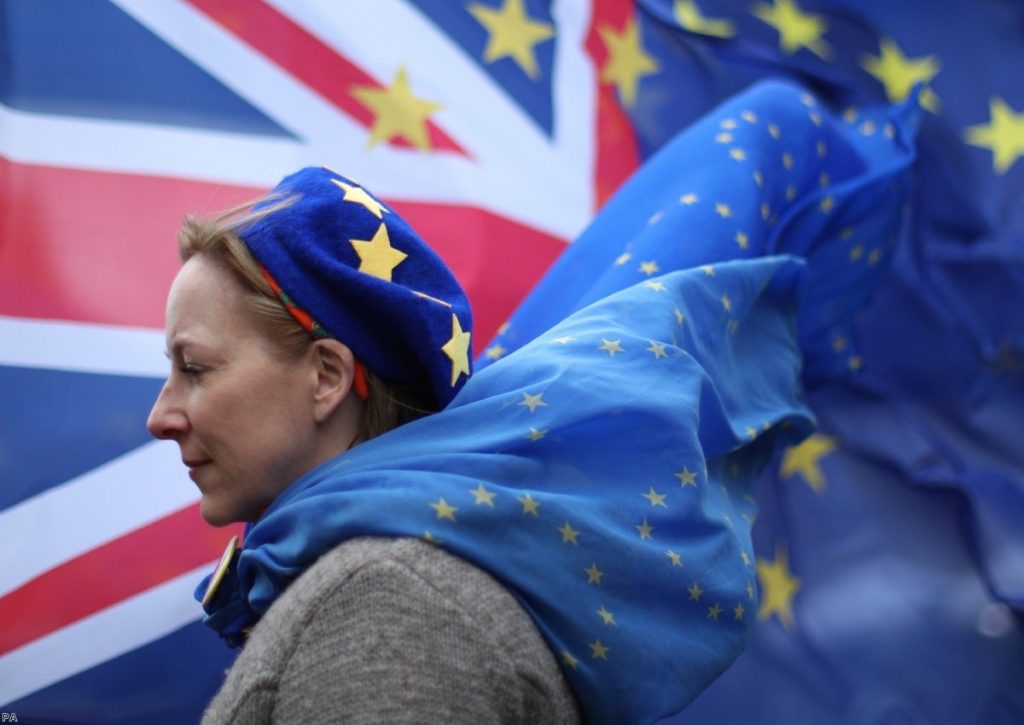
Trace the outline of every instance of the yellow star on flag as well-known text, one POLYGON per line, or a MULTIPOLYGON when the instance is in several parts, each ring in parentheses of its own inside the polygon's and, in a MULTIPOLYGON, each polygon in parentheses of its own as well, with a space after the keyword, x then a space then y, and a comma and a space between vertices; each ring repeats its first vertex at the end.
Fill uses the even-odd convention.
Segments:
POLYGON ((588 644, 592 652, 592 657, 595 659, 607 660, 607 653, 611 650, 607 646, 603 645, 599 639, 596 639, 594 643, 588 644))
POLYGON ((652 261, 641 263, 639 270, 645 274, 650 275, 657 273, 659 270, 657 263, 652 261))
POLYGON ((430 506, 435 509, 437 519, 447 519, 453 522, 456 520, 454 514, 458 509, 449 505, 443 497, 435 503, 431 503, 430 506))
POLYGON ((533 395, 527 393, 523 393, 523 400, 516 404, 519 406, 523 406, 529 408, 530 412, 534 412, 539 407, 547 406, 548 405, 543 399, 543 393, 540 393, 533 395))
POLYGON ((571 543, 574 545, 578 545, 577 538, 580 532, 572 528, 570 524, 566 521, 563 526, 558 528, 558 530, 562 536, 562 543, 571 543))
POLYGON ((629 252, 625 252, 618 257, 617 257, 614 263, 619 266, 625 265, 633 257, 629 252))
POLYGON ((645 286, 655 291, 663 292, 667 290, 666 289, 663 283, 658 281, 651 281, 649 280, 644 282, 645 286))
MULTIPOLYGON (((880 56, 864 55, 861 61, 861 66, 882 84, 890 101, 896 104, 906 98, 916 83, 928 84, 940 70, 940 65, 935 55, 928 55, 912 59, 905 56, 899 46, 890 38, 881 38, 880 43, 880 56)), ((933 93, 922 93, 920 100, 923 107, 932 112, 938 112, 938 97, 933 93)))
POLYGON ((485 355, 488 359, 492 359, 494 360, 499 359, 504 356, 507 351, 504 347, 499 344, 495 344, 487 348, 485 355))
POLYGON ((784 547, 777 543, 775 561, 769 561, 758 557, 756 565, 756 569, 762 593, 762 600, 757 616, 758 620, 762 621, 775 614, 788 630, 795 624, 792 608, 792 599, 801 586, 801 581, 790 573, 784 547))
POLYGON ((381 223, 371 240, 349 240, 360 259, 359 271, 386 281, 392 281, 393 270, 406 259, 408 255, 401 251, 391 246, 386 224, 381 223))
POLYGON ((455 386, 460 374, 464 374, 468 377, 470 373, 469 355, 471 332, 462 330, 461 325, 456 315, 452 313, 452 337, 440 348, 452 362, 451 387, 455 386))
POLYGON ((741 621, 744 619, 745 609, 741 603, 737 603, 736 607, 733 609, 735 621, 741 621))
POLYGON ((538 509, 541 503, 531 498, 531 494, 525 494, 524 496, 516 498, 523 505, 522 513, 523 515, 530 514, 538 518, 538 509))
POLYGON ((699 34, 715 37, 724 38, 732 37, 735 33, 734 25, 730 21, 723 19, 715 19, 704 16, 694 0, 676 0, 674 7, 674 14, 677 21, 683 29, 699 34))
POLYGON ((727 218, 731 217, 731 209, 729 205, 724 203, 719 202, 715 204, 715 212, 723 218, 727 218))
POLYGON ((762 2, 753 6, 753 14, 779 32, 781 49, 789 55, 803 48, 807 48, 825 60, 831 53, 831 47, 821 37, 827 29, 827 25, 821 16, 803 12, 793 0, 773 0, 772 5, 762 2))
POLYGON ((555 36, 555 29, 551 24, 535 20, 529 17, 523 5, 523 0, 507 0, 499 10, 482 4, 471 4, 467 9, 485 28, 489 34, 483 57, 484 61, 490 63, 510 56, 531 79, 536 79, 540 73, 534 51, 536 45, 555 36))
POLYGON ((708 609, 707 617, 712 619, 717 620, 722 610, 719 603, 717 602, 708 609))
POLYGON ((382 219, 382 212, 391 212, 361 187, 351 185, 339 180, 332 179, 331 182, 344 191, 343 201, 355 203, 359 204, 375 215, 378 219, 382 219))
POLYGON ((696 474, 688 470, 685 466, 682 471, 672 474, 680 479, 681 487, 692 486, 696 487, 696 474))
POLYGON ((366 86, 352 86, 351 91, 352 95, 373 112, 375 117, 368 146, 371 147, 382 141, 388 141, 397 137, 404 139, 420 150, 425 151, 430 149, 427 120, 431 113, 441 108, 441 104, 419 98, 413 95, 409 85, 405 67, 401 65, 392 85, 384 89, 366 86))
POLYGON ((983 148, 990 149, 993 153, 993 164, 996 172, 1003 175, 1024 152, 1024 112, 1016 113, 1001 97, 993 96, 990 101, 990 123, 972 126, 964 130, 964 136, 967 143, 983 148))
POLYGON ((674 308, 673 313, 675 317, 677 325, 682 325, 685 319, 685 316, 683 312, 677 308, 674 308))
POLYGON ((596 565, 596 563, 592 563, 588 568, 584 569, 588 577, 588 583, 601 585, 601 579, 604 574, 596 565))
POLYGON ((486 505, 492 508, 494 508, 493 498, 497 495, 495 493, 487 490, 481 483, 476 489, 470 489, 469 492, 474 496, 476 505, 486 505))
POLYGON ((650 492, 640 495, 650 501, 652 507, 660 506, 667 508, 667 506, 664 502, 667 495, 658 493, 651 486, 648 491, 650 492))
POLYGON ((703 593, 703 591, 700 587, 696 580, 688 589, 689 595, 689 599, 693 601, 698 601, 703 593))
POLYGON ((603 606, 603 605, 597 610, 597 613, 602 619, 605 625, 617 626, 617 623, 614 618, 614 614, 608 610, 603 606))
POLYGON ((797 474, 801 475, 805 481, 817 494, 824 489, 826 482, 825 478, 820 468, 820 462, 822 458, 832 452, 836 447, 836 438, 820 434, 813 434, 796 446, 788 448, 784 453, 780 468, 780 477, 785 478, 790 478, 797 474))
POLYGON ((641 77, 657 72, 660 68, 658 62, 643 50, 639 27, 634 18, 630 18, 621 34, 617 33, 610 27, 606 25, 599 28, 599 33, 608 52, 608 58, 601 71, 600 80, 605 83, 612 83, 616 85, 620 98, 625 105, 631 107, 635 104, 636 100, 638 82, 641 77))
POLYGON ((680 554, 671 550, 666 550, 665 554, 671 561, 673 567, 682 567, 682 559, 680 554))
POLYGON ((639 533, 641 540, 645 539, 649 540, 652 539, 651 533, 655 527, 650 526, 645 516, 642 524, 635 526, 639 533))

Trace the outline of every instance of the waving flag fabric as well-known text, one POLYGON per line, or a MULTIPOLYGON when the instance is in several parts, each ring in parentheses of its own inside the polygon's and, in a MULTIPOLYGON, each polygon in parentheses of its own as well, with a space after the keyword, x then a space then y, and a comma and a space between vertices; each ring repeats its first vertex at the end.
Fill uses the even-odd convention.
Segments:
POLYGON ((26 720, 174 722, 195 719, 230 659, 201 626, 189 592, 221 550, 227 533, 204 528, 173 448, 147 442, 142 421, 167 365, 161 354, 162 298, 177 265, 172 238, 183 211, 213 211, 252 197, 300 165, 327 163, 368 184, 438 247, 474 299, 477 340, 484 343, 543 271, 637 165, 711 108, 762 77, 796 79, 865 139, 885 132, 863 109, 904 100, 919 82, 923 120, 902 239, 860 239, 845 251, 851 265, 889 264, 869 305, 845 335, 815 340, 855 372, 845 383, 818 379, 809 398, 821 432, 776 461, 759 485, 754 564, 762 598, 749 652, 684 713, 680 721, 1011 722, 1022 718, 1024 549, 1017 525, 1024 509, 1019 414, 1024 407, 1022 293, 1024 91, 1021 8, 1010 1, 719 0, 482 0, 462 2, 377 0, 353 7, 281 0, 5 0, 0 7, 0 527, 0 703, 26 720))

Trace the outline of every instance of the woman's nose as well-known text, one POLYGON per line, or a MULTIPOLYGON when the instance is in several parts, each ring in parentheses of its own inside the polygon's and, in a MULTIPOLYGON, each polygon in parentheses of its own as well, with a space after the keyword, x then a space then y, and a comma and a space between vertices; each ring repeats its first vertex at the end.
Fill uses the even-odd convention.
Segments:
POLYGON ((169 383, 165 383, 150 412, 147 422, 147 428, 151 435, 159 439, 177 440, 188 428, 188 420, 169 387, 169 383))

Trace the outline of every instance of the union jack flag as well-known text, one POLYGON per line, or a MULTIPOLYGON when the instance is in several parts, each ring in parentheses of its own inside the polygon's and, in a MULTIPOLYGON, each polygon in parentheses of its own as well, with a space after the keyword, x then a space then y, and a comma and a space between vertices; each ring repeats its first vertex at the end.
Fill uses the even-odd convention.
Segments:
POLYGON ((370 3, 281 2, 277 0, 13 1, 0 7, 0 40, 9 55, 0 77, 0 167, 3 240, 0 244, 0 531, 0 701, 23 717, 88 721, 194 719, 216 686, 230 656, 196 621, 201 614, 190 593, 224 546, 228 534, 206 527, 197 514, 197 492, 183 475, 174 445, 149 441, 142 423, 166 369, 162 338, 164 296, 177 267, 174 234, 184 212, 212 212, 255 197, 299 166, 324 164, 344 170, 399 210, 441 253, 470 292, 476 315, 475 340, 486 340, 568 240, 587 222, 600 201, 637 163, 625 117, 598 78, 598 26, 621 28, 630 8, 621 3, 457 3, 380 0, 370 3))

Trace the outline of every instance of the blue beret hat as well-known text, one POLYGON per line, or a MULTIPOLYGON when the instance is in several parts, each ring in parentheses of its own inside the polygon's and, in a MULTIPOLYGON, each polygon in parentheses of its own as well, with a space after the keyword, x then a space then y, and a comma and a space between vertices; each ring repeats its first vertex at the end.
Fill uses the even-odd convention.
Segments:
POLYGON ((440 407, 447 406, 471 373, 470 343, 471 315, 468 298, 445 263, 404 220, 355 182, 327 169, 309 167, 286 177, 275 187, 264 206, 289 201, 284 207, 238 229, 239 236, 279 288, 278 293, 300 321, 311 316, 314 327, 345 343, 366 366, 385 381, 423 392, 432 391, 440 407))

